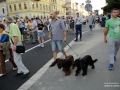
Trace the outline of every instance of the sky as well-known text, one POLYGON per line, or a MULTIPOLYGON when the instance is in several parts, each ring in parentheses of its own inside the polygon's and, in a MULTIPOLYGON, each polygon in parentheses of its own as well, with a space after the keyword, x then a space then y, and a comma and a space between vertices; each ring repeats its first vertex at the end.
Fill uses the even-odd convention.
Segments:
MULTIPOLYGON (((99 14, 100 14, 104 11, 100 10, 102 9, 100 8, 105 6, 105 0, 91 0, 91 3, 93 7, 93 10, 97 10, 95 9, 99 10, 99 14)), ((87 0, 77 0, 75 1, 79 3, 79 4, 83 3, 86 4, 85 1, 87 0)))

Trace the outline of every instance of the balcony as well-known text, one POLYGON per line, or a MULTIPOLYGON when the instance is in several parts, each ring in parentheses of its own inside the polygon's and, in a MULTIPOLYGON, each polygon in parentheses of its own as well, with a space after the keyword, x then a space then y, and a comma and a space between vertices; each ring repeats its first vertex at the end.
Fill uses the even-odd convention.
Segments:
POLYGON ((63 5, 61 6, 64 8, 72 7, 70 6, 71 4, 71 2, 67 2, 63 5))

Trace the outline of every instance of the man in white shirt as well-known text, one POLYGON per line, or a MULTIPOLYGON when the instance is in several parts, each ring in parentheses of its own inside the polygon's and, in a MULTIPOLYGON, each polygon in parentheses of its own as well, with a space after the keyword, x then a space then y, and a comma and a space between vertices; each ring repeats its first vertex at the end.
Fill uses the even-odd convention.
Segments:
POLYGON ((80 15, 79 17, 79 13, 76 13, 75 24, 76 34, 76 38, 77 39, 73 40, 77 42, 78 40, 78 32, 80 32, 80 42, 82 39, 82 27, 83 19, 80 15))
POLYGON ((33 39, 32 40, 32 44, 35 44, 35 40, 37 31, 37 24, 36 20, 32 18, 31 21, 32 19, 32 33, 33 39))

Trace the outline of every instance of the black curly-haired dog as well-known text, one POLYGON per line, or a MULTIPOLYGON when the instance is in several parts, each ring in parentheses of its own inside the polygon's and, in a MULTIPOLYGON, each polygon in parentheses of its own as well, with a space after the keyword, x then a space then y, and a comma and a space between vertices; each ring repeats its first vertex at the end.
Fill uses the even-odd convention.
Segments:
POLYGON ((83 76, 87 75, 87 72, 88 66, 91 66, 92 69, 95 69, 94 63, 97 62, 97 59, 93 60, 92 61, 92 57, 89 55, 87 55, 82 58, 76 59, 73 65, 73 69, 75 66, 77 68, 75 76, 78 76, 79 72, 80 74, 81 68, 83 72, 82 75, 83 76))
POLYGON ((59 58, 56 59, 56 63, 58 67, 58 69, 61 69, 62 67, 62 69, 65 73, 66 77, 67 76, 71 74, 71 66, 73 65, 74 61, 74 57, 71 55, 67 56, 65 59, 59 58))

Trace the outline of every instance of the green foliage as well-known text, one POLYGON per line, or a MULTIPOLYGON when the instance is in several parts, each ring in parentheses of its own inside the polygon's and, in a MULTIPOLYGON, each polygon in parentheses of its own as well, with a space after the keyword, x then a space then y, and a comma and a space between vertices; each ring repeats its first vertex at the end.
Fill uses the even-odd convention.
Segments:
POLYGON ((110 12, 112 10, 110 9, 116 8, 120 9, 120 0, 106 0, 107 5, 101 8, 101 10, 102 8, 104 12, 110 12))

